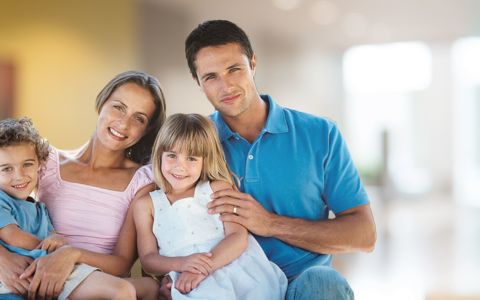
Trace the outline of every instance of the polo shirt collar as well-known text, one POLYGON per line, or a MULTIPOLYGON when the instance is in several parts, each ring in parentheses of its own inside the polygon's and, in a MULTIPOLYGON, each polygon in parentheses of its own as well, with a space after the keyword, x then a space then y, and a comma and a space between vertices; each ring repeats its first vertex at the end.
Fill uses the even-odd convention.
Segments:
MULTIPOLYGON (((263 131, 271 133, 283 133, 288 132, 288 126, 286 121, 284 108, 279 105, 268 95, 261 95, 262 100, 268 103, 269 109, 266 124, 263 131)), ((216 123, 219 134, 220 139, 224 141, 232 137, 236 137, 237 133, 233 132, 225 122, 219 112, 215 111, 211 116, 211 119, 216 123)))

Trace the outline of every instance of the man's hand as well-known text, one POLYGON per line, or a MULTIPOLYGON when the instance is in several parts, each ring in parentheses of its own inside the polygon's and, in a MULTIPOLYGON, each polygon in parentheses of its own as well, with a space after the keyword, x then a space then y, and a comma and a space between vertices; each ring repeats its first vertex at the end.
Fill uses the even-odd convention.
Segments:
POLYGON ((28 292, 28 288, 30 283, 28 278, 20 279, 19 277, 24 271, 33 261, 31 258, 12 253, 5 250, 0 257, 0 281, 10 290, 14 293, 26 297, 28 292))
POLYGON ((253 233, 260 236, 271 236, 270 229, 276 215, 265 210, 261 204, 249 194, 242 193, 231 189, 224 190, 218 191, 211 195, 212 201, 208 202, 209 213, 214 214, 218 213, 222 214, 221 220, 225 222, 232 222, 237 223, 243 226, 253 233))
POLYGON ((187 272, 182 272, 178 277, 176 283, 175 282, 175 287, 180 293, 184 294, 188 293, 194 289, 197 288, 201 281, 203 281, 206 277, 206 276, 202 274, 198 274, 187 272))

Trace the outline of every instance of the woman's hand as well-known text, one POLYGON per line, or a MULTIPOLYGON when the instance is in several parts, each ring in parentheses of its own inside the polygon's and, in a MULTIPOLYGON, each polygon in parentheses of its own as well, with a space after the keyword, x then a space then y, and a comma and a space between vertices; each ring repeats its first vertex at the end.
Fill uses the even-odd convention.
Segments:
POLYGON ((80 253, 74 248, 66 246, 46 256, 36 259, 25 271, 19 278, 28 278, 33 276, 30 282, 28 293, 28 299, 52 299, 57 298, 63 288, 65 282, 73 270, 75 265, 78 260, 80 253))
POLYGON ((169 275, 166 275, 165 277, 164 275, 160 282, 160 287, 159 291, 160 295, 159 296, 159 300, 172 300, 171 293, 172 284, 172 280, 169 275))
POLYGON ((2 250, 0 254, 0 281, 9 289, 14 293, 27 297, 28 288, 30 283, 27 277, 23 279, 18 278, 33 261, 31 258, 12 253, 1 247, 2 250))
POLYGON ((208 276, 201 274, 197 274, 189 272, 182 272, 178 277, 176 283, 175 282, 175 287, 180 293, 184 294, 188 293, 194 289, 197 288, 201 281, 202 281, 208 276))
POLYGON ((60 235, 55 233, 53 233, 47 237, 39 244, 37 248, 45 250, 49 253, 50 253, 63 246, 67 244, 65 239, 60 235))
POLYGON ((212 254, 210 253, 198 253, 180 258, 181 260, 180 266, 178 270, 180 272, 189 272, 197 274, 202 274, 206 276, 211 273, 213 265, 212 258, 211 260, 212 254))

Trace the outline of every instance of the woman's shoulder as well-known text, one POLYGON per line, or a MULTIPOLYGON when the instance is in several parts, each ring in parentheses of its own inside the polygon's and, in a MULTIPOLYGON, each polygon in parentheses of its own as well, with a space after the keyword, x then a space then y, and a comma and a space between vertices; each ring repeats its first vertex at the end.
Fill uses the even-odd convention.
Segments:
POLYGON ((137 168, 132 178, 128 187, 128 188, 132 193, 134 195, 140 190, 148 185, 153 184, 154 182, 154 178, 153 174, 152 165, 151 164, 147 164, 137 168))

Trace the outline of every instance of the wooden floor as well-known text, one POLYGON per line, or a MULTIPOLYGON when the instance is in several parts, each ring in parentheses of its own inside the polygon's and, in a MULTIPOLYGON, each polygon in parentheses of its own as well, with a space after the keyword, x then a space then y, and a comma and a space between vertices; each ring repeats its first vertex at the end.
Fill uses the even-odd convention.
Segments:
POLYGON ((453 299, 465 300, 480 299, 480 207, 460 206, 449 196, 430 196, 418 198, 381 200, 376 189, 369 189, 378 235, 376 249, 371 253, 344 254, 335 256, 334 265, 349 281, 354 291, 357 300, 368 300, 383 299, 436 300, 453 299))

